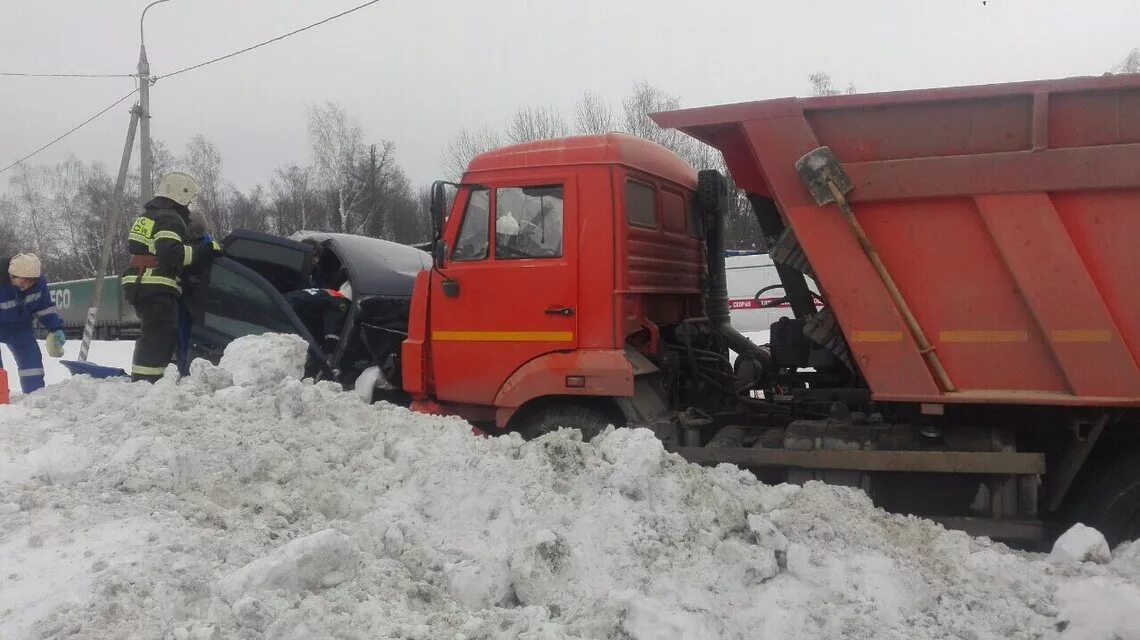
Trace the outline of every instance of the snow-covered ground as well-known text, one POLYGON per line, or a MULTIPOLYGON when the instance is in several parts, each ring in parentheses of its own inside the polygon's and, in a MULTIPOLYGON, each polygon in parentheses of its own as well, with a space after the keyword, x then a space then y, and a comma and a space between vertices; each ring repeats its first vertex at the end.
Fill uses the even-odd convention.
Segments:
POLYGON ((1140 544, 1125 544, 1108 556, 1094 530, 1074 530, 1052 556, 1022 553, 915 518, 884 514, 857 490, 819 484, 767 486, 731 465, 702 469, 665 452, 648 431, 611 430, 587 445, 565 430, 525 444, 518 437, 478 438, 458 419, 417 415, 389 405, 369 405, 332 384, 298 380, 306 349, 290 336, 265 336, 235 341, 219 368, 199 361, 186 379, 134 384, 121 380, 69 379, 0 408, 0 638, 247 639, 407 638, 427 640, 619 638, 627 640, 869 638, 1080 639, 1140 638, 1140 544))
MULTIPOLYGON (((135 341, 93 341, 88 356, 88 361, 102 365, 122 368, 129 371, 135 341)), ((70 374, 58 359, 48 357, 43 341, 39 341, 45 369, 45 377, 48 384, 60 382, 69 378, 70 374)), ((4 367, 7 371, 9 388, 12 394, 20 394, 20 386, 15 359, 6 346, 0 344, 0 355, 2 355, 4 367)), ((73 338, 65 344, 63 359, 77 360, 81 341, 73 338)))

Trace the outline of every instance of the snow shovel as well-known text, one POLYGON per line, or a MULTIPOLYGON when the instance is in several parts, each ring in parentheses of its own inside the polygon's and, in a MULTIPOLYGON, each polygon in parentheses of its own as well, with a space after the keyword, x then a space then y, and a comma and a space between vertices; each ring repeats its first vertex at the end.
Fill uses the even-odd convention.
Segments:
POLYGON ((101 366, 90 362, 82 361, 60 360, 60 363, 66 367, 72 375, 77 375, 84 374, 99 379, 117 377, 129 377, 129 374, 124 370, 120 368, 101 366))
POLYGON ((918 345, 920 352, 946 392, 956 392, 955 387, 887 269, 854 215, 845 194, 853 190, 854 186, 830 148, 823 146, 805 154, 794 164, 800 178, 818 206, 836 203, 861 248, 885 286, 889 295, 918 345))

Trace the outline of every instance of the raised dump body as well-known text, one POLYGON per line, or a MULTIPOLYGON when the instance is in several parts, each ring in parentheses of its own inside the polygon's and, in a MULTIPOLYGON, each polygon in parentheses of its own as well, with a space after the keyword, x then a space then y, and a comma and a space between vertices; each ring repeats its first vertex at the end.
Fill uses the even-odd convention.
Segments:
POLYGON ((853 360, 877 400, 937 403, 990 403, 1032 405, 1140 406, 1140 139, 1140 76, 1108 76, 1013 84, 755 102, 676 111, 653 116, 660 126, 678 128, 722 151, 736 184, 751 194, 754 206, 773 200, 794 237, 783 237, 779 248, 794 255, 797 241, 841 328, 853 360), (846 198, 953 385, 940 384, 894 301, 835 204, 818 206, 796 172, 796 160, 822 145, 830 148, 855 186, 846 198))

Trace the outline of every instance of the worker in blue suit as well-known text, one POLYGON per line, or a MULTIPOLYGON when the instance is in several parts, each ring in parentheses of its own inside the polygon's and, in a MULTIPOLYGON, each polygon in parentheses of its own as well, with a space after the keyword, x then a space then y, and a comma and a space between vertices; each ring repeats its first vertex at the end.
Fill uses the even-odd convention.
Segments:
POLYGON ((45 385, 42 355, 35 334, 34 321, 38 320, 49 332, 48 341, 50 348, 62 356, 62 346, 67 340, 62 330, 63 322, 57 314, 42 272, 40 260, 35 254, 21 253, 9 259, 0 260, 0 339, 0 343, 6 344, 16 359, 22 391, 29 394, 45 385))

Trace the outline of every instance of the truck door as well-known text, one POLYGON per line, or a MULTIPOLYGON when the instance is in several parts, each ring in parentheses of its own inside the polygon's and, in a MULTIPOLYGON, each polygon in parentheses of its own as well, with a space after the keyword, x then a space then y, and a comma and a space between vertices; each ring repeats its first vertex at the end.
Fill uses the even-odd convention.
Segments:
POLYGON ((574 350, 577 346, 577 202, 573 180, 566 176, 552 176, 547 178, 467 188, 461 220, 452 229, 448 244, 450 250, 443 271, 432 273, 430 315, 433 373, 437 398, 454 403, 491 405, 503 382, 524 363, 549 352, 574 350))

